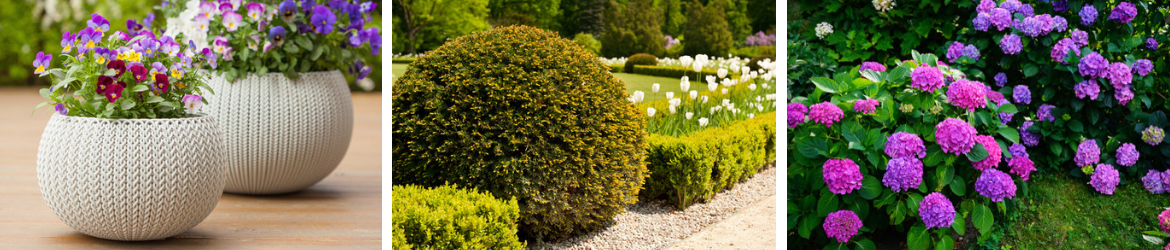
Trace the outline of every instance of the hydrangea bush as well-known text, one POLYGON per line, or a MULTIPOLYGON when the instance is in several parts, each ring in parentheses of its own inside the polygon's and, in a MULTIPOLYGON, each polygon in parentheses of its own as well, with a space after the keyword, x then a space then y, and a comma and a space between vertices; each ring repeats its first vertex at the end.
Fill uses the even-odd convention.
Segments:
POLYGON ((1003 95, 990 90, 990 85, 973 79, 940 61, 936 55, 913 53, 912 59, 893 65, 866 63, 829 78, 821 77, 810 79, 817 87, 810 96, 793 98, 788 105, 789 149, 788 187, 789 229, 795 231, 789 238, 790 246, 804 248, 819 246, 871 249, 873 244, 867 233, 882 230, 908 232, 907 240, 910 249, 941 248, 948 249, 954 245, 953 233, 964 234, 970 221, 983 237, 987 237, 995 218, 994 208, 1003 213, 1016 207, 1014 200, 1019 189, 1026 189, 1025 181, 1035 168, 1017 130, 1024 121, 1004 119, 1019 111, 1003 95), (842 229, 843 221, 834 211, 850 211, 866 226, 855 232, 842 229))

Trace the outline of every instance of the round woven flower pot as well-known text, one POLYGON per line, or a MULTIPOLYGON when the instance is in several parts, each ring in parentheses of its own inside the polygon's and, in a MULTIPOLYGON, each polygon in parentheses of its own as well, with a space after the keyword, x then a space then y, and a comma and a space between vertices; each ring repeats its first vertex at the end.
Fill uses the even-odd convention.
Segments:
POLYGON ((39 146, 37 162, 37 176, 41 192, 48 205, 60 220, 81 233, 100 238, 127 241, 158 240, 177 235, 196 226, 212 212, 222 194, 225 175, 221 134, 213 117, 205 116, 171 119, 109 119, 74 117, 54 114, 47 125, 39 146))
POLYGON ((279 73, 270 73, 263 76, 253 75, 230 82, 219 76, 212 77, 208 84, 216 93, 204 96, 210 103, 204 107, 204 112, 217 118, 225 136, 227 168, 227 181, 224 192, 244 194, 278 194, 299 191, 315 184, 331 173, 338 165, 344 156, 350 143, 353 127, 353 106, 347 82, 341 72, 336 71, 301 73, 298 79, 292 80, 279 73))

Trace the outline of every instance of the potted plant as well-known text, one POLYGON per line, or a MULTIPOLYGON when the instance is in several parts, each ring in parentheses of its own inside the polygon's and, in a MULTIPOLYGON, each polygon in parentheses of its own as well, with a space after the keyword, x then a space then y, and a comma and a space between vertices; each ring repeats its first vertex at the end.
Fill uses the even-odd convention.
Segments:
POLYGON ((206 97, 214 102, 205 111, 218 118, 225 131, 228 173, 226 192, 246 194, 279 194, 302 190, 322 180, 336 168, 348 149, 353 127, 353 107, 344 71, 358 80, 365 78, 371 69, 363 63, 362 53, 379 54, 381 39, 378 28, 365 28, 365 23, 371 21, 376 4, 370 2, 352 4, 347 1, 331 1, 327 4, 319 4, 312 0, 297 2, 287 0, 274 5, 258 1, 224 1, 215 2, 188 1, 184 4, 158 6, 167 18, 167 34, 201 48, 212 48, 207 66, 214 72, 208 84, 219 92, 206 97))
POLYGON ((111 31, 109 21, 95 13, 86 28, 76 33, 65 32, 61 43, 64 49, 57 58, 40 51, 34 61, 35 73, 51 78, 52 86, 39 91, 47 101, 36 107, 51 106, 54 112, 42 136, 37 159, 38 182, 44 199, 59 219, 82 233, 104 239, 132 241, 163 239, 186 231, 198 224, 215 208, 223 190, 225 174, 221 134, 215 118, 198 112, 205 102, 200 95, 211 92, 198 65, 203 59, 199 53, 167 36, 158 37, 152 32, 132 23, 127 31, 111 31))

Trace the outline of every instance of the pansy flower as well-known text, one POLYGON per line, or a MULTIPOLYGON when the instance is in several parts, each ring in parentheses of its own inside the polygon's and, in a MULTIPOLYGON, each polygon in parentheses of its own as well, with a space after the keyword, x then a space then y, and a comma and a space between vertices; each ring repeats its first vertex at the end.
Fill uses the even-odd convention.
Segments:
POLYGON ((268 37, 271 42, 277 47, 282 46, 286 38, 286 31, 284 27, 280 26, 274 26, 269 30, 268 37))
POLYGON ((87 27, 91 28, 99 33, 104 32, 110 30, 110 22, 102 16, 98 14, 94 13, 95 14, 91 14, 91 20, 87 20, 87 27))
POLYGON ((146 80, 148 76, 148 72, 146 68, 140 63, 136 62, 131 62, 129 68, 129 70, 134 78, 138 81, 142 81, 146 80))
POLYGON ((158 41, 154 39, 148 38, 139 40, 134 46, 135 51, 144 55, 148 57, 153 57, 155 52, 159 49, 160 45, 158 41))
POLYGON ((100 42, 102 37, 102 33, 97 31, 93 28, 86 28, 78 33, 79 37, 79 53, 83 54, 97 47, 100 42))
POLYGON ((265 53, 273 48, 275 48, 274 47, 273 43, 269 41, 265 41, 264 45, 263 46, 262 53, 265 53))
POLYGON ((156 39, 157 41, 157 38, 155 34, 149 30, 143 30, 136 36, 140 36, 152 39, 156 39))
POLYGON ((152 75, 154 82, 151 86, 153 90, 159 93, 165 93, 169 92, 170 82, 167 75, 164 73, 161 73, 152 75))
MULTIPOLYGON (((186 73, 182 62, 176 62, 174 63, 173 63, 170 69, 170 76, 174 78, 175 78, 176 81, 181 80, 184 74, 186 73)), ((179 87, 182 88, 182 86, 179 87)))
POLYGON ((315 0, 302 0, 301 3, 301 9, 304 11, 305 15, 311 15, 313 11, 313 10, 317 5, 315 0))
POLYGON ((377 3, 374 3, 370 1, 367 1, 360 4, 361 10, 361 11, 365 13, 369 13, 375 10, 377 3))
POLYGON ((224 54, 229 51, 230 47, 230 45, 228 42, 227 38, 223 36, 217 36, 214 38, 213 47, 214 49, 217 54, 224 54))
POLYGON ((127 71, 125 62, 121 60, 115 60, 108 63, 106 68, 109 69, 114 69, 115 71, 115 76, 113 77, 118 77, 122 76, 126 69, 127 71))
POLYGON ((104 93, 104 95, 110 103, 113 103, 122 97, 123 93, 122 93, 125 88, 125 86, 118 84, 107 84, 106 90, 104 93))
POLYGON ((146 17, 143 19, 141 24, 146 28, 148 29, 151 28, 152 25, 155 19, 155 14, 153 13, 148 13, 146 17))
POLYGON ((96 62, 100 64, 104 64, 107 62, 114 60, 115 58, 114 52, 108 49, 104 48, 98 48, 95 50, 95 54, 94 58, 96 62))
POLYGON ((132 19, 128 19, 126 24, 127 28, 130 32, 129 33, 130 35, 137 36, 139 32, 140 32, 144 29, 143 25, 138 24, 136 20, 132 19))
POLYGON ((229 11, 223 14, 223 24, 226 28, 227 31, 232 32, 236 31, 239 27, 242 22, 242 16, 237 13, 229 11))
POLYGON ((297 28, 297 33, 300 34, 315 32, 315 30, 311 25, 301 22, 296 22, 295 24, 297 28))
POLYGON ((250 36, 251 40, 248 41, 247 46, 251 50, 255 51, 259 49, 259 43, 261 39, 259 35, 254 35, 250 36))
POLYGON ((72 48, 76 44, 77 40, 76 39, 78 34, 76 33, 71 33, 67 31, 62 35, 62 39, 60 43, 60 44, 63 48, 62 54, 63 53, 67 53, 71 52, 72 48))
POLYGON ((278 9, 281 15, 282 20, 283 20, 287 23, 292 21, 296 14, 297 8, 296 3, 292 0, 286 0, 279 4, 278 9))
POLYGON ((219 14, 224 14, 234 12, 235 9, 233 5, 225 1, 221 1, 217 8, 219 14))
POLYGON ((64 104, 60 103, 57 103, 55 106, 55 110, 58 114, 63 115, 67 115, 68 113, 68 108, 65 107, 64 104))
POLYGON ((196 26, 198 31, 201 32, 205 33, 209 31, 210 18, 206 16, 201 14, 201 15, 196 16, 193 21, 196 26))
POLYGON ((265 12, 265 5, 262 3, 258 3, 255 2, 247 4, 246 10, 247 8, 247 15, 254 21, 260 21, 262 16, 264 16, 265 12))
POLYGON ((371 69, 369 66, 365 65, 360 61, 358 61, 352 68, 351 70, 351 74, 356 74, 355 79, 356 80, 360 80, 364 79, 368 76, 371 71, 371 69))
POLYGON ((180 51, 180 46, 181 45, 176 42, 172 41, 165 41, 167 42, 162 42, 160 49, 170 57, 174 57, 178 55, 180 51))
POLYGON ((47 69, 50 65, 52 58, 52 54, 46 54, 43 52, 38 52, 35 59, 33 64, 36 68, 34 71, 34 73, 42 76, 48 73, 47 69))
POLYGON ((167 69, 163 63, 159 62, 155 62, 151 64, 151 69, 149 75, 153 78, 150 80, 154 81, 157 81, 157 75, 164 75, 164 77, 167 72, 167 69))
POLYGON ((109 76, 104 76, 104 75, 98 77, 98 81, 95 87, 95 92, 103 95, 109 90, 111 85, 115 85, 114 82, 114 78, 109 76))
POLYGON ((313 30, 320 34, 327 34, 333 32, 333 27, 336 21, 336 17, 334 13, 328 8, 323 6, 315 6, 312 10, 312 14, 310 18, 311 24, 313 26, 313 30))
POLYGON ((196 19, 197 21, 199 16, 201 16, 208 20, 214 19, 214 16, 218 14, 217 9, 218 5, 214 2, 210 1, 200 2, 199 9, 199 14, 196 19))
POLYGON ((187 114, 196 114, 202 106, 202 100, 201 96, 193 95, 185 95, 182 99, 183 104, 184 102, 184 107, 187 114))
POLYGON ((372 27, 362 31, 369 39, 368 41, 371 47, 371 55, 380 55, 380 48, 382 45, 381 35, 379 33, 379 29, 372 27))
POLYGON ((209 48, 204 48, 201 52, 205 57, 205 59, 213 69, 217 68, 217 55, 209 48))

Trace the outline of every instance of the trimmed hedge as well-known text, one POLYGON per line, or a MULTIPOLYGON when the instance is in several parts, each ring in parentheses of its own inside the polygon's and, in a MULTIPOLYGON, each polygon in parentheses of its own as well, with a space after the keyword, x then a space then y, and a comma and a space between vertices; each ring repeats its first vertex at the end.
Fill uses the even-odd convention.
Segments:
MULTIPOLYGON (((696 81, 704 86, 706 84, 705 80, 699 78, 699 73, 694 71, 692 69, 684 67, 660 66, 655 66, 635 65, 632 72, 626 72, 630 73, 673 78, 680 78, 684 75, 688 75, 693 84, 696 81)), ((717 75, 716 71, 703 70, 701 75, 717 75)))
POLYGON ((648 140, 648 168, 651 172, 646 181, 642 195, 648 198, 662 197, 675 204, 680 210, 700 200, 706 200, 719 191, 732 187, 738 182, 754 175, 766 162, 774 160, 776 147, 775 136, 776 117, 774 112, 761 115, 749 120, 738 121, 727 126, 703 130, 693 135, 680 137, 651 134, 648 140))
POLYGON ((657 66, 658 62, 657 58, 653 55, 644 53, 639 53, 631 56, 627 59, 624 65, 624 72, 633 72, 633 67, 639 65, 657 66))
POLYGON ((613 73, 623 73, 624 71, 624 65, 622 64, 611 64, 607 66, 610 68, 610 72, 613 73))
POLYGON ((459 189, 454 186, 446 185, 430 189, 412 185, 392 186, 392 207, 393 245, 394 249, 422 248, 427 249, 525 249, 525 244, 517 239, 517 229, 520 210, 515 199, 504 201, 498 200, 488 193, 481 193, 473 189, 459 189))
POLYGON ((401 59, 392 59, 392 63, 397 63, 408 64, 413 63, 415 59, 403 59, 399 58, 401 59))

